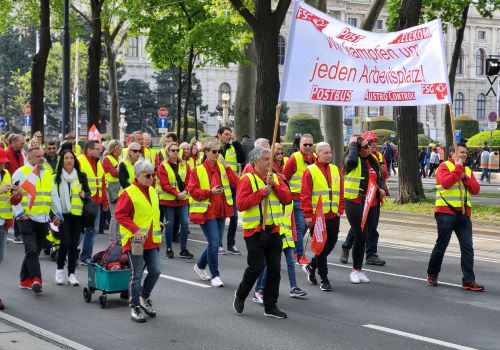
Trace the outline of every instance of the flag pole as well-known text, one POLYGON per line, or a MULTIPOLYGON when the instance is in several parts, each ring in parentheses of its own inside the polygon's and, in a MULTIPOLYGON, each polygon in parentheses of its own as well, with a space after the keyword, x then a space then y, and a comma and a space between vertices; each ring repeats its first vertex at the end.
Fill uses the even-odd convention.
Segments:
MULTIPOLYGON (((450 113, 450 121, 452 132, 452 137, 455 155, 455 160, 458 160, 457 156, 458 152, 457 147, 457 143, 455 127, 455 118, 452 106, 452 104, 448 104, 448 106, 450 113)), ((461 205, 461 210, 462 214, 465 214, 464 196, 463 189, 463 184, 461 180, 459 182, 459 186, 461 205)))
MULTIPOLYGON (((276 145, 278 131, 279 123, 281 108, 281 104, 278 103, 277 107, 276 105, 275 122, 273 136, 271 147, 271 157, 270 166, 268 171, 268 175, 273 173, 272 172, 274 159, 275 143, 276 145)), ((263 220, 262 225, 262 230, 265 230, 267 215, 268 206, 269 202, 269 197, 264 198, 263 220)))

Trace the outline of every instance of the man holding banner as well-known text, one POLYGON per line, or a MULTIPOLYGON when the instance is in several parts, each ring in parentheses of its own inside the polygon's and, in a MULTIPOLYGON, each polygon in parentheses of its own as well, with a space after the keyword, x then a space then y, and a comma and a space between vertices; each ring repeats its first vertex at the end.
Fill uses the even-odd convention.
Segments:
POLYGON ((317 159, 315 163, 308 166, 304 172, 301 180, 302 184, 302 188, 300 196, 301 202, 301 208, 304 213, 305 221, 307 227, 311 227, 315 218, 315 224, 313 242, 310 249, 314 251, 315 255, 311 260, 311 263, 303 266, 303 270, 306 272, 309 283, 313 285, 317 284, 315 273, 317 268, 321 279, 320 288, 323 292, 332 290, 328 277, 327 257, 334 248, 338 238, 340 219, 344 209, 343 180, 337 167, 331 163, 332 159, 332 151, 330 145, 325 142, 319 142, 316 147, 317 159))
POLYGON ((353 136, 350 141, 349 151, 345 161, 345 177, 344 188, 345 208, 347 217, 355 236, 353 250, 353 269, 350 275, 351 282, 357 284, 371 282, 368 278, 362 271, 363 260, 368 232, 372 231, 376 226, 378 218, 378 210, 379 202, 384 198, 386 193, 384 189, 386 186, 381 170, 379 161, 375 157, 371 156, 371 148, 367 141, 361 137, 357 136, 353 136))

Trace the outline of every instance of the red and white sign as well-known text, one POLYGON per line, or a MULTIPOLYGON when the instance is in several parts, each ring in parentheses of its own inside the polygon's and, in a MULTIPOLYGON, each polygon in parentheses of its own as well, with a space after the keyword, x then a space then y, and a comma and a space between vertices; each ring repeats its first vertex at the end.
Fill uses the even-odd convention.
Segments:
POLYGON ((168 109, 164 107, 160 107, 158 111, 158 117, 161 118, 166 118, 169 114, 168 109))
POLYGON ((31 115, 31 105, 29 104, 25 104, 23 108, 23 115, 26 116, 31 115))
POLYGON ((399 32, 385 33, 368 32, 341 22, 300 1, 296 1, 293 13, 283 79, 280 92, 280 101, 287 101, 328 105, 359 106, 383 105, 413 106, 451 103, 451 97, 449 93, 448 72, 444 47, 441 21, 437 20, 399 32))
POLYGON ((89 130, 88 133, 88 140, 96 140, 100 141, 102 138, 102 136, 96 126, 93 124, 89 130))

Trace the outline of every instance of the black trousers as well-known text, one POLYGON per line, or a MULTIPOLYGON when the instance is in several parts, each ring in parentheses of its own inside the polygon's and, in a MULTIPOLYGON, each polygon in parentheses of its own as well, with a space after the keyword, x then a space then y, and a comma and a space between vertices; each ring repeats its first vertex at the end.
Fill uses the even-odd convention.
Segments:
POLYGON ((242 282, 240 284, 236 293, 237 297, 244 300, 248 296, 265 264, 267 265, 266 282, 264 289, 264 305, 266 310, 271 309, 277 302, 279 294, 280 273, 281 267, 282 242, 279 233, 270 233, 265 243, 259 243, 262 232, 259 232, 249 237, 245 238, 246 247, 248 252, 247 259, 248 266, 245 271, 242 282))
POLYGON ((48 223, 41 223, 28 219, 29 220, 18 221, 21 234, 23 239, 25 250, 25 257, 22 264, 20 275, 20 280, 32 279, 36 277, 41 278, 41 272, 39 260, 39 255, 42 249, 42 245, 44 244, 45 238, 48 232, 48 223))
POLYGON ((334 248, 338 240, 339 229, 340 221, 340 217, 336 217, 333 219, 326 219, 327 240, 324 247, 322 252, 318 255, 314 256, 311 261, 310 268, 317 269, 322 281, 328 280, 328 275, 327 258, 330 253, 334 248))
POLYGON ((350 200, 345 200, 345 210, 348 220, 355 235, 352 254, 353 260, 353 268, 357 270, 362 270, 363 260, 368 233, 375 229, 378 221, 378 212, 377 207, 370 208, 365 225, 363 230, 361 230, 361 225, 364 202, 364 198, 362 202, 360 205, 350 200))
POLYGON ((66 258, 68 256, 68 275, 73 274, 75 271, 76 260, 78 257, 78 246, 79 244, 82 226, 82 216, 78 216, 70 214, 63 214, 64 220, 60 227, 60 245, 57 258, 57 268, 63 270, 66 258))

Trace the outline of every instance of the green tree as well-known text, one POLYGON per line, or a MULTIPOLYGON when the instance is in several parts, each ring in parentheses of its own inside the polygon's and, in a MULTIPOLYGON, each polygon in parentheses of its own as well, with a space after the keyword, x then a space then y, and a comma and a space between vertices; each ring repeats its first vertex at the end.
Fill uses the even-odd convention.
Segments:
POLYGON ((126 131, 130 133, 137 130, 146 131, 153 135, 157 134, 156 124, 157 110, 157 104, 154 92, 150 88, 148 83, 142 80, 134 79, 130 79, 126 81, 119 81, 118 85, 119 97, 122 102, 122 106, 126 108, 126 121, 128 125, 126 131))

